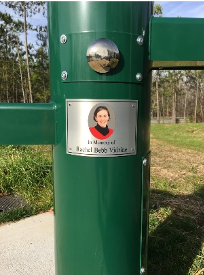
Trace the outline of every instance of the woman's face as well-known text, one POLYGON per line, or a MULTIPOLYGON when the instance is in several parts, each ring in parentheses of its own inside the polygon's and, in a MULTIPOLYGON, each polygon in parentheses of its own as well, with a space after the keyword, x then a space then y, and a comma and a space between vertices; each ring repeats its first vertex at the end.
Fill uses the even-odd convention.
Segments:
POLYGON ((98 112, 95 118, 95 119, 99 125, 100 126, 104 128, 106 127, 107 123, 109 120, 108 112, 106 110, 102 110, 98 112))

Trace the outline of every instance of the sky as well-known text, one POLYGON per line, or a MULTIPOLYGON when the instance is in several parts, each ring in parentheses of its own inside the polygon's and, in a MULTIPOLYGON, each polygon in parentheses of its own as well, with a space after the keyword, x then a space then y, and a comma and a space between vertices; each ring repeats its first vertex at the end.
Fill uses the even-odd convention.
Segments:
MULTIPOLYGON (((42 26, 46 26, 47 24, 47 18, 41 14, 37 13, 38 14, 31 16, 33 17, 27 17, 27 23, 29 23, 35 26, 42 25, 42 26)), ((15 14, 12 10, 12 9, 7 8, 7 7, 0 3, 0 12, 6 12, 12 15, 13 19, 15 20, 19 20, 23 21, 23 18, 15 14)), ((28 43, 30 43, 35 44, 38 40, 36 36, 36 32, 32 32, 28 31, 28 43)), ((19 37, 21 37, 22 41, 24 41, 24 34, 23 34, 19 37)), ((4 2, 6 2, 5 0, 4 2)), ((1 21, 0 23, 1 25, 1 21)))
POLYGON ((154 1, 154 4, 160 4, 163 8, 163 17, 179 17, 177 16, 185 17, 189 17, 204 18, 204 1, 154 1))
MULTIPOLYGON (((177 16, 186 17, 191 17, 204 18, 204 1, 154 1, 154 4, 160 4, 163 8, 163 17, 179 17, 177 16)), ((47 24, 47 19, 41 14, 37 14, 33 17, 27 19, 27 21, 35 26, 36 25, 43 25, 43 26, 47 24)), ((14 17, 14 19, 21 19, 14 14, 11 10, 5 7, 4 5, 0 4, 0 11, 3 12, 7 11, 8 12, 10 10, 10 12, 14 17)), ((29 33, 28 40, 29 43, 33 43, 37 42, 36 33, 29 33)), ((24 40, 23 33, 22 35, 22 40, 24 40)))

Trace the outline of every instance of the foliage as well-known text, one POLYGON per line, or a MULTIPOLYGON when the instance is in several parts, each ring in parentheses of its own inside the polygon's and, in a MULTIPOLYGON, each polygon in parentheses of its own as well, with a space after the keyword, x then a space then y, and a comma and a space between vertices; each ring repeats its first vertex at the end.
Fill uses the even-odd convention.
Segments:
POLYGON ((48 56, 47 33, 47 27, 39 26, 34 26, 26 21, 27 16, 31 17, 42 9, 45 15, 45 2, 43 1, 24 2, 20 1, 1 1, 1 3, 12 9, 20 18, 20 20, 15 20, 14 17, 6 13, 0 13, 0 19, 1 23, 0 28, 0 102, 49 102, 49 65, 48 56), (27 42, 27 30, 31 30, 36 33, 37 44, 33 45, 27 42), (24 32, 25 38, 23 41, 19 40, 24 32))
POLYGON ((160 110, 159 117, 160 119, 171 118, 173 123, 177 123, 176 117, 182 117, 185 122, 204 122, 204 112, 203 108, 204 104, 204 71, 183 70, 179 70, 175 71, 171 70, 166 71, 162 70, 158 72, 156 71, 153 72, 152 93, 152 117, 158 117, 158 109, 160 110), (158 84, 159 101, 156 88, 158 84))
POLYGON ((154 16, 157 16, 162 17, 163 13, 163 9, 161 5, 160 4, 156 4, 154 7, 154 16))
POLYGON ((0 146, 0 151, 1 155, 0 160, 0 194, 21 194, 31 207, 28 209, 22 209, 13 211, 9 214, 10 213, 0 214, 0 221, 6 217, 9 219, 13 219, 17 215, 23 216, 32 214, 49 209, 52 205, 53 202, 52 197, 53 197, 52 190, 52 167, 51 148, 48 146, 0 146))

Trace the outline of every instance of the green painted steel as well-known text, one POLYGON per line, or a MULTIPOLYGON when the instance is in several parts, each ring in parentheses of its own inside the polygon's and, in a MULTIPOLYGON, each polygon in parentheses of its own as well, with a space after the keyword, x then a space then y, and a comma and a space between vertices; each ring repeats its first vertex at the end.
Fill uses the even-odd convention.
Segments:
POLYGON ((152 64, 152 69, 157 69, 163 70, 167 69, 184 70, 189 70, 187 69, 196 70, 200 70, 204 69, 204 61, 153 61, 152 64))
POLYGON ((88 32, 84 32, 71 34, 64 33, 67 37, 67 43, 61 44, 59 49, 61 62, 61 71, 69 71, 69 75, 67 79, 62 82, 85 81, 90 81, 121 82, 137 82, 135 76, 134 72, 139 72, 143 71, 143 49, 136 41, 137 37, 142 33, 135 34, 123 32, 119 32, 103 31, 99 32, 92 31, 88 32), (87 44, 88 46, 99 37, 99 38, 104 37, 113 41, 116 45, 120 44, 120 52, 123 53, 120 60, 119 64, 116 69, 112 72, 110 72, 109 77, 105 75, 96 74, 90 67, 85 70, 84 69, 87 65, 86 53, 87 49, 87 44), (76 49, 76 45, 79 44, 82 46, 79 53, 76 49), (78 61, 80 57, 80 65, 78 61))
POLYGON ((0 103, 0 123, 1 127, 0 136, 0 144, 5 145, 13 144, 17 145, 24 144, 55 144, 55 115, 56 109, 54 103, 44 104, 38 103, 40 104, 27 103, 29 104, 19 103, 0 103))
POLYGON ((204 61, 204 53, 202 45, 204 45, 204 31, 203 33, 204 19, 202 18, 164 18, 152 17, 150 23, 150 60, 157 61, 204 61))
POLYGON ((142 158, 142 185, 141 204, 141 233, 142 231, 141 240, 141 266, 147 267, 148 242, 148 238, 149 218, 149 200, 150 180, 150 167, 151 157, 151 153, 150 151, 147 155, 142 158))
MULTIPOLYGON (((141 251, 146 252, 141 246, 142 243, 146 244, 146 233, 141 243, 142 233, 148 225, 146 218, 141 227, 143 209, 141 209, 141 197, 143 193, 142 187, 148 185, 148 177, 144 177, 142 168, 143 158, 149 151, 151 64, 148 60, 148 43, 149 18, 152 12, 152 2, 95 2, 89 1, 79 2, 75 1, 69 2, 48 2, 49 24, 51 98, 57 104, 57 144, 54 148, 53 153, 54 166, 55 236, 56 275, 82 275, 139 275, 142 266, 146 269, 146 260, 142 261, 141 251), (132 156, 118 157, 96 157, 78 156, 66 154, 66 115, 65 99, 109 99, 138 100, 137 145, 137 154, 132 156), (118 69, 106 75, 98 74, 91 69, 86 60, 86 51, 91 42, 99 38, 107 38, 113 41, 119 49, 121 57, 118 69), (140 47, 136 41, 138 35, 144 35, 144 44, 140 47), (67 71, 69 77, 64 82, 61 78, 61 71, 67 71), (68 37, 65 44, 60 44, 60 37, 63 33, 68 37), (135 77, 137 73, 142 73, 143 77, 142 82, 138 82, 135 77)), ((144 204, 145 208, 149 201, 144 204)))

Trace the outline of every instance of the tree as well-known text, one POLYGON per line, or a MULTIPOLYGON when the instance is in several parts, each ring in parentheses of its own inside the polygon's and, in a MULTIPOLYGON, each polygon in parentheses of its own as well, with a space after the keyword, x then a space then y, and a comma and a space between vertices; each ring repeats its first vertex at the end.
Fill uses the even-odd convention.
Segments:
POLYGON ((204 103, 203 96, 204 76, 203 71, 194 71, 190 70, 192 71, 187 71, 186 74, 185 84, 187 88, 188 93, 186 102, 188 114, 187 115, 190 121, 193 122, 200 122, 204 120, 203 115, 203 107, 204 103))
POLYGON ((26 101, 25 92, 23 80, 22 66, 21 63, 20 47, 20 42, 18 36, 14 37, 16 38, 16 48, 18 59, 19 67, 20 77, 21 87, 23 99, 24 104, 26 101))
POLYGON ((45 2, 43 1, 6 1, 8 2, 1 1, 7 6, 13 9, 15 14, 20 15, 18 16, 23 17, 23 25, 25 40, 26 61, 28 80, 29 89, 30 101, 32 104, 33 100, 32 92, 31 77, 30 72, 29 57, 28 50, 27 33, 27 29, 30 28, 32 29, 32 26, 29 24, 27 24, 27 16, 33 16, 31 15, 38 13, 36 12, 40 12, 41 8, 45 5, 45 2))
POLYGON ((49 62, 48 55, 47 34, 47 28, 43 28, 42 26, 39 26, 38 31, 37 38, 40 43, 37 43, 39 47, 36 51, 35 58, 35 60, 33 70, 33 76, 35 77, 35 81, 36 89, 38 92, 36 96, 39 102, 40 101, 48 102, 49 98, 50 98, 49 93, 49 62))
POLYGON ((157 16, 162 17, 163 13, 163 9, 161 5, 160 4, 156 4, 154 7, 154 13, 153 11, 154 16, 157 16))
POLYGON ((157 105, 157 122, 159 125, 160 121, 160 111, 159 96, 159 83, 158 85, 159 81, 159 71, 156 71, 156 75, 155 73, 156 79, 156 91, 157 105))
POLYGON ((13 23, 12 19, 10 15, 6 13, 1 13, 0 11, 0 17, 1 23, 0 34, 1 48, 1 52, 2 72, 2 82, 3 86, 1 87, 2 89, 6 90, 6 101, 9 102, 9 85, 8 81, 9 77, 9 72, 8 74, 10 63, 11 49, 11 45, 10 41, 12 41, 12 33, 13 27, 11 24, 13 23), (3 88, 4 85, 5 88, 3 88))
MULTIPOLYGON (((159 95, 159 71, 157 71, 155 72, 156 88, 156 94, 157 102, 156 100, 157 104, 157 123, 160 123, 160 107, 159 100, 160 102, 159 95)), ((156 4, 154 7, 154 15, 157 16, 161 17, 163 13, 163 10, 161 5, 160 4, 156 4)))

